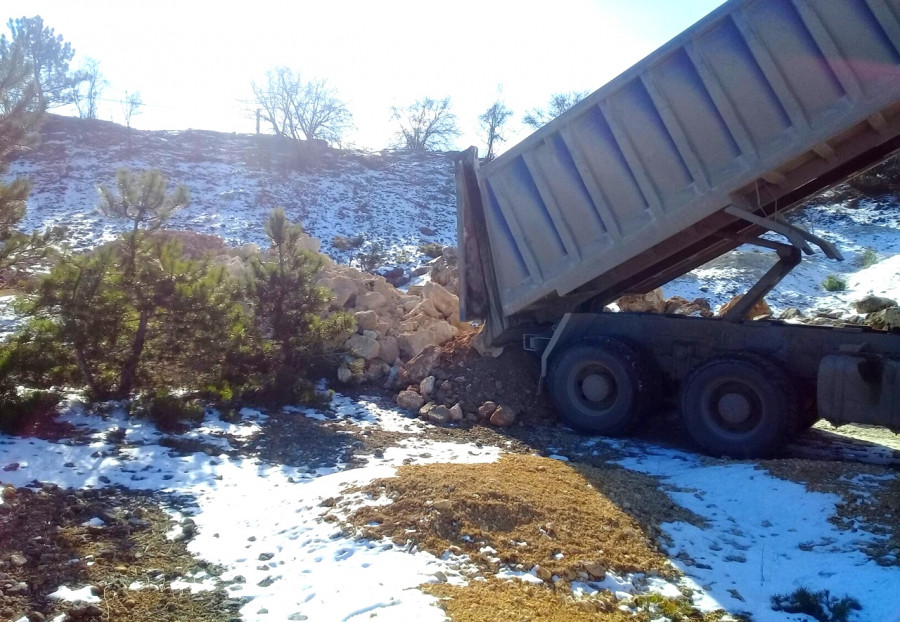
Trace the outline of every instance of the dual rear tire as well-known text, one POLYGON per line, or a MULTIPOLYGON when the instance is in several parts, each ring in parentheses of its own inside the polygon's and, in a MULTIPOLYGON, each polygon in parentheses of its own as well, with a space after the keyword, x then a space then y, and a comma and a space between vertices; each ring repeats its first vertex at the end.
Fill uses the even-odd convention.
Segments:
POLYGON ((797 432, 799 403, 797 394, 781 366, 768 358, 755 354, 743 354, 714 358, 700 365, 691 372, 683 383, 680 399, 680 414, 690 435, 705 450, 714 455, 738 458, 753 458, 772 454, 797 432))
MULTIPOLYGON (((699 365, 685 378, 680 395, 680 414, 691 437, 709 454, 738 458, 750 458, 768 455, 779 448, 796 433, 800 425, 798 394, 784 370, 777 362, 754 352, 716 357, 699 365)), ((579 431, 614 436, 623 435, 635 429, 658 401, 659 374, 650 359, 637 347, 615 338, 595 338, 568 347, 552 360, 548 381, 549 391, 561 414, 563 422, 579 431)))

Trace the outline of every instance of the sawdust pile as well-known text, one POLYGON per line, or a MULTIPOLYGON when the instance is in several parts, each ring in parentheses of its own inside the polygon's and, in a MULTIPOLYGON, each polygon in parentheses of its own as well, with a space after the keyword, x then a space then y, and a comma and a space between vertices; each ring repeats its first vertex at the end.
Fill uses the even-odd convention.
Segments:
POLYGON ((394 502, 385 506, 360 508, 348 519, 370 538, 389 537, 400 543, 412 540, 421 548, 440 556, 445 551, 468 554, 485 571, 495 571, 502 565, 528 571, 536 568, 536 575, 548 583, 554 580, 601 580, 609 568, 617 573, 638 572, 672 575, 674 571, 665 558, 646 536, 636 520, 599 492, 587 477, 564 462, 530 455, 505 455, 494 464, 445 464, 401 467, 396 478, 378 480, 361 490, 377 498, 385 495, 394 502))

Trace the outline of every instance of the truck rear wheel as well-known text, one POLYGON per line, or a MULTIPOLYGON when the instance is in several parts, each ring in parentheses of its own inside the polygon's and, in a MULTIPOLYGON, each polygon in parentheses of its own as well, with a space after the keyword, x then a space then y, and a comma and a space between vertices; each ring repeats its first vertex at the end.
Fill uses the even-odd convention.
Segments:
POLYGON ((685 380, 681 391, 680 409, 682 418, 691 436, 709 453, 737 458, 754 458, 772 453, 790 439, 798 424, 798 399, 785 372, 779 365, 764 357, 752 353, 738 356, 726 356, 714 359, 700 365, 685 380))
POLYGON ((615 339, 599 338, 570 346, 553 360, 549 373, 549 388, 551 396, 560 412, 563 422, 580 431, 610 435, 620 435, 626 433, 636 425, 652 405, 656 393, 652 389, 655 381, 649 361, 634 347, 615 339))

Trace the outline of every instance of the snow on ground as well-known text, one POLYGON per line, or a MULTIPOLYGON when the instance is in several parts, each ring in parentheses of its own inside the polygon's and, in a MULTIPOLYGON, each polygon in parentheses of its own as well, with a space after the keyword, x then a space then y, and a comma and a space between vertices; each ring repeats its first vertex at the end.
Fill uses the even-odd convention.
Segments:
MULTIPOLYGON (((35 481, 49 482, 74 489, 116 485, 139 490, 154 490, 191 499, 195 506, 191 515, 199 531, 188 547, 194 555, 227 568, 221 579, 227 581, 241 575, 246 581, 228 586, 232 596, 252 599, 240 612, 245 620, 283 620, 294 614, 306 615, 310 620, 362 620, 386 608, 390 619, 444 620, 443 611, 433 606, 434 600, 415 588, 422 583, 437 581, 438 572, 452 581, 461 581, 459 571, 465 560, 441 559, 384 542, 363 541, 344 536, 339 527, 321 520, 322 500, 340 495, 344 489, 393 475, 398 465, 443 462, 490 462, 500 456, 497 448, 447 442, 433 443, 414 438, 371 459, 365 467, 347 470, 343 465, 315 470, 265 463, 255 459, 197 453, 183 455, 159 444, 164 435, 116 410, 103 419, 85 414, 76 404, 60 419, 90 431, 87 444, 57 444, 37 439, 0 436, 4 465, 17 464, 16 470, 2 472, 2 482, 24 487, 35 481), (110 432, 124 431, 126 447, 118 452, 105 440, 110 432)), ((190 436, 215 447, 225 433, 243 437, 257 429, 258 414, 245 408, 244 417, 254 418, 239 425, 220 422, 214 414, 190 436)), ((386 428, 403 429, 401 414, 360 401, 352 411, 368 413, 368 424, 384 420, 386 428)), ((201 591, 213 587, 208 576, 183 577, 176 587, 201 591)), ((59 586, 60 599, 85 587, 59 586)), ((338 405, 349 418, 350 400, 337 395, 338 405)))
MULTIPOLYGON (((844 257, 844 261, 829 260, 816 246, 814 255, 804 255, 802 262, 765 298, 776 314, 792 306, 811 316, 819 309, 842 311, 847 315, 855 314, 853 303, 869 294, 900 300, 900 204, 862 200, 856 207, 845 204, 811 207, 795 214, 793 222, 836 245, 844 257), (821 284, 831 274, 846 280, 848 289, 838 292, 827 292, 821 284)), ((663 286, 665 297, 678 295, 690 300, 700 297, 709 299, 714 310, 726 303, 735 295, 744 293, 778 260, 774 252, 744 244, 731 253, 722 256, 663 286)), ((778 235, 766 235, 776 240, 785 241, 778 235)))
MULTIPOLYGON (((834 597, 851 596, 863 605, 858 619, 876 622, 900 622, 900 568, 880 566, 861 552, 862 544, 876 537, 862 530, 842 531, 829 522, 841 500, 835 495, 807 491, 802 485, 776 478, 756 465, 747 463, 726 463, 687 453, 647 445, 631 446, 630 457, 617 462, 628 469, 660 477, 663 488, 674 502, 704 518, 709 524, 704 529, 687 523, 670 523, 663 526, 673 542, 668 548, 672 563, 704 589, 705 606, 750 614, 755 622, 780 622, 796 618, 771 610, 770 603, 773 595, 787 595, 802 587, 814 592, 829 590, 834 597)), ((872 482, 859 481, 860 495, 872 482)))
MULTIPOLYGON (((442 558, 388 542, 350 538, 334 523, 321 520, 333 497, 351 500, 350 508, 383 501, 345 494, 348 488, 393 475, 399 464, 492 462, 500 455, 502 448, 463 443, 430 441, 420 436, 421 423, 365 397, 355 400, 337 393, 327 414, 307 408, 288 409, 293 416, 341 420, 344 425, 379 428, 405 433, 405 439, 358 467, 308 468, 208 452, 183 454, 162 445, 165 435, 141 420, 129 420, 116 407, 102 417, 87 413, 77 401, 69 401, 62 419, 85 431, 83 444, 65 440, 58 443, 0 435, 1 462, 18 468, 0 472, 2 482, 24 487, 38 481, 74 488, 112 486, 155 491, 180 498, 179 509, 169 509, 176 521, 188 514, 197 527, 188 549, 193 555, 226 568, 221 578, 231 596, 249 599, 240 612, 244 620, 362 620, 373 616, 393 620, 444 620, 443 611, 416 586, 438 580, 465 583, 468 560, 447 555, 442 558), (124 444, 117 449, 109 440, 111 434, 124 434, 124 444)), ((636 592, 650 591, 674 596, 679 586, 694 589, 696 605, 706 611, 722 607, 733 613, 750 613, 755 622, 781 622, 797 618, 770 610, 771 595, 789 593, 801 586, 856 598, 864 605, 858 622, 900 622, 900 567, 881 567, 860 553, 860 544, 874 537, 863 530, 842 532, 829 522, 839 498, 807 491, 801 485, 774 478, 750 463, 727 463, 634 441, 592 438, 586 444, 608 443, 628 456, 618 463, 625 468, 657 476, 672 500, 707 520, 706 529, 683 523, 666 524, 672 562, 686 575, 678 586, 645 575, 609 576, 602 585, 573 583, 573 590, 582 595, 609 588, 621 598, 636 592)), ((226 423, 213 412, 190 437, 216 448, 228 437, 237 442, 259 433, 264 414, 245 408, 240 422, 226 423)), ((177 579, 172 589, 208 590, 217 587, 216 579, 202 572, 177 579)), ((533 574, 504 568, 500 576, 535 582, 533 574)), ((58 586, 61 599, 83 592, 87 586, 58 586)), ((859 482, 861 492, 872 482, 859 482)))

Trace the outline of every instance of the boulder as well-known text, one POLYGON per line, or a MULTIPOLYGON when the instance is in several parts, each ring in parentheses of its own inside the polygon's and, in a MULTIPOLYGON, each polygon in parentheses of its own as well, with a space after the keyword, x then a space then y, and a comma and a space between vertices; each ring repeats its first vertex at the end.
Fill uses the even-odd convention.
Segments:
POLYGON ((458 330, 445 321, 438 321, 425 329, 414 332, 404 332, 398 336, 398 342, 401 353, 408 358, 413 358, 419 354, 429 345, 440 345, 455 336, 458 332, 458 330))
POLYGON ((508 406, 500 405, 493 412, 490 417, 490 423, 495 426, 502 427, 508 427, 514 424, 516 420, 516 414, 515 410, 508 406))
POLYGON ((666 305, 663 296, 663 292, 659 287, 646 294, 629 294, 622 297, 615 301, 620 311, 631 312, 641 312, 664 313, 666 305))
POLYGON ((435 377, 430 375, 425 378, 420 382, 419 391, 421 395, 427 398, 434 392, 436 380, 435 377))
POLYGON ((393 364, 399 356, 399 346, 396 338, 392 336, 386 336, 379 339, 380 348, 379 349, 379 358, 390 364, 393 364))
POLYGON ((416 356, 408 362, 403 371, 403 375, 405 379, 412 383, 418 383, 428 376, 439 360, 442 352, 437 346, 432 345, 426 347, 416 356))
POLYGON ((426 301, 430 301, 443 318, 448 318, 455 314, 459 314, 459 300, 457 296, 452 294, 439 284, 434 282, 427 282, 424 287, 423 293, 426 301))
POLYGON ((418 411, 425 403, 425 398, 420 395, 414 390, 407 389, 399 393, 396 400, 398 407, 411 411, 418 411))
POLYGON ((900 307, 891 307, 871 314, 866 317, 865 323, 875 328, 886 330, 896 330, 900 329, 900 307))
POLYGON ((371 382, 377 381, 389 374, 391 366, 381 359, 375 359, 366 366, 365 375, 366 381, 371 382))
POLYGON ((780 314, 779 319, 784 320, 789 320, 803 318, 804 316, 802 312, 798 308, 794 307, 789 307, 780 314))
POLYGON ((352 372, 348 367, 344 366, 340 366, 337 371, 337 376, 339 381, 345 384, 350 382, 352 378, 352 372))
POLYGON ((326 288, 332 292, 333 296, 331 303, 332 308, 340 309, 344 308, 351 299, 356 297, 358 289, 357 283, 352 279, 346 276, 340 275, 334 275, 322 278, 318 282, 319 285, 326 288))
POLYGON ((464 417, 464 413, 460 404, 461 403, 457 403, 449 409, 450 421, 455 422, 462 421, 464 417))
POLYGON ((874 313, 888 308, 898 306, 897 301, 884 297, 868 295, 855 303, 856 311, 862 314, 874 313))
POLYGON ((356 307, 365 310, 375 310, 382 309, 388 305, 388 298, 383 293, 375 291, 370 291, 356 296, 356 307))
POLYGON ((447 249, 445 248, 445 254, 432 261, 429 273, 431 281, 445 287, 450 291, 454 293, 458 292, 458 259, 452 255, 446 254, 447 249))
POLYGON ((496 403, 492 401, 485 401, 477 410, 477 414, 478 418, 484 420, 488 420, 498 407, 496 403))
POLYGON ((503 347, 490 347, 485 344, 484 330, 482 330, 472 338, 471 343, 472 347, 477 351, 480 356, 484 357, 497 358, 503 353, 503 347))
MULTIPOLYGON (((755 304, 745 315, 745 319, 751 319, 763 316, 771 316, 772 313, 771 309, 764 299, 755 304)), ((723 316, 743 298, 743 295, 738 295, 733 298, 721 308, 719 310, 717 315, 723 316)))
POLYGON ((367 330, 375 330, 378 324, 378 316, 376 312, 372 310, 366 310, 364 311, 359 311, 354 314, 357 324, 360 331, 367 330))
POLYGON ((370 336, 354 334, 346 341, 344 346, 347 351, 360 358, 367 360, 371 360, 379 356, 380 349, 380 345, 378 341, 370 336))
POLYGON ((427 413, 427 419, 431 422, 440 425, 445 425, 451 421, 451 416, 450 409, 443 405, 437 405, 427 413))

